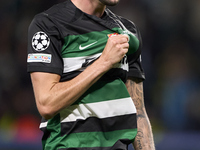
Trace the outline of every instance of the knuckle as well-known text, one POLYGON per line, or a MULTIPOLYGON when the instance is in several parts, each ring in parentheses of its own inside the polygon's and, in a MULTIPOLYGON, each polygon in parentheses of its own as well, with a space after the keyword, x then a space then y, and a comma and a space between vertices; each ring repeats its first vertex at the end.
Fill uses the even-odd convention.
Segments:
POLYGON ((117 44, 116 47, 117 49, 121 49, 123 47, 119 44, 117 44))
POLYGON ((127 47, 129 47, 129 43, 127 43, 127 47))
POLYGON ((113 39, 112 42, 113 45, 117 45, 117 41, 113 39))

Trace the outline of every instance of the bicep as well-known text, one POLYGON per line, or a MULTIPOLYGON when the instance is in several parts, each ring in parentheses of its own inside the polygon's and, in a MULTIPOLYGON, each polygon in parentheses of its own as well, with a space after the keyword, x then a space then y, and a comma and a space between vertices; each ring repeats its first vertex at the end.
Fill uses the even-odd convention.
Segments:
POLYGON ((126 86, 129 93, 136 107, 137 111, 138 114, 142 113, 144 110, 144 103, 143 88, 143 82, 141 80, 134 78, 130 79, 128 79, 126 83, 126 86))

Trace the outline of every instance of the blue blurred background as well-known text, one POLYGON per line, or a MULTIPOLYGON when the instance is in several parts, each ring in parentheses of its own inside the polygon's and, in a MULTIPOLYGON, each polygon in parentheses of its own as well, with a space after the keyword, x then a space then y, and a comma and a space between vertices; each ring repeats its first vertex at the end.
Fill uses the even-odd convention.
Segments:
MULTIPOLYGON (((137 25, 141 32, 143 40, 143 50, 142 54, 143 64, 147 78, 144 82, 144 91, 146 107, 152 126, 157 150, 200 150, 200 60, 200 0, 194 0, 121 0, 119 5, 111 8, 114 12, 131 20, 137 25)), ((48 8, 54 4, 65 1, 63 0, 2 0, 0 3, 0 94, 0 150, 37 150, 41 149, 41 138, 42 134, 39 130, 40 117, 36 108, 30 79, 29 75, 26 71, 27 47, 27 29, 34 15, 48 8)))

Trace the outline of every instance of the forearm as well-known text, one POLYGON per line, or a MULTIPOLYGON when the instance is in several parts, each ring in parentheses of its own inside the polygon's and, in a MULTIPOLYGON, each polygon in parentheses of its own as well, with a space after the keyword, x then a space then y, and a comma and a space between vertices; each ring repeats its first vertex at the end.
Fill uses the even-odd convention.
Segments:
POLYGON ((128 79, 126 85, 130 95, 136 107, 137 113, 137 124, 138 132, 136 136, 135 140, 133 144, 135 150, 155 150, 153 136, 149 119, 147 115, 146 110, 144 105, 143 86, 142 82, 137 79, 128 79))
MULTIPOLYGON (((40 113, 45 119, 49 119, 56 115, 60 110, 69 106, 73 103, 84 93, 90 88, 92 84, 93 84, 103 76, 103 74, 107 71, 109 67, 104 67, 109 65, 104 65, 101 60, 98 60, 95 62, 76 77, 71 80, 64 82, 59 82, 59 81, 50 83, 50 85, 45 85, 42 91, 38 88, 34 88, 34 90, 37 106, 40 113)), ((45 73, 43 79, 41 79, 41 74, 39 74, 41 80, 49 80, 45 78, 45 73)), ((39 86, 35 85, 34 84, 40 83, 39 82, 34 82, 33 86, 37 87, 39 86)), ((34 77, 37 78, 37 76, 32 76, 32 80, 35 80, 34 77)))
POLYGON ((138 128, 138 132, 134 142, 133 145, 135 149, 136 150, 155 150, 154 142, 153 137, 152 131, 149 119, 146 113, 147 112, 143 112, 143 114, 137 114, 137 120, 138 128))

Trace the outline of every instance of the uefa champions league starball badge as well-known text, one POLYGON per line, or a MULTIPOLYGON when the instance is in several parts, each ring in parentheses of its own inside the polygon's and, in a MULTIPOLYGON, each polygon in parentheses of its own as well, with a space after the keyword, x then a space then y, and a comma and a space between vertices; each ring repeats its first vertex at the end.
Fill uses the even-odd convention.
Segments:
POLYGON ((32 39, 32 47, 37 51, 43 51, 47 49, 50 43, 50 39, 47 35, 47 34, 41 31, 36 33, 35 33, 32 39))

